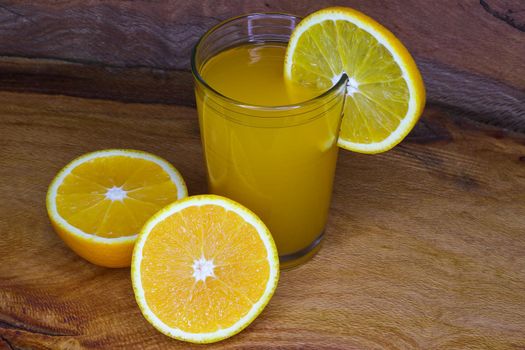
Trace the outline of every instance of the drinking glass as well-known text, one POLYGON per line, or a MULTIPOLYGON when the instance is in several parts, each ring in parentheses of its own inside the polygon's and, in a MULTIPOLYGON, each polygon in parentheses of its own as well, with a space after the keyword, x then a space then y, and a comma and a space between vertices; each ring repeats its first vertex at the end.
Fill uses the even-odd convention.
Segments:
POLYGON ((337 142, 342 115, 347 77, 343 75, 331 89, 312 99, 296 104, 280 106, 267 106, 253 105, 225 96, 208 84, 201 74, 203 68, 209 60, 220 52, 242 45, 254 43, 262 45, 279 43, 286 45, 294 28, 300 21, 299 17, 286 14, 249 14, 224 21, 204 34, 194 49, 192 57, 192 66, 202 145, 204 152, 208 182, 210 192, 230 198, 244 205, 256 213, 268 227, 275 240, 282 268, 295 266, 313 256, 320 246, 327 220, 338 152, 337 142))

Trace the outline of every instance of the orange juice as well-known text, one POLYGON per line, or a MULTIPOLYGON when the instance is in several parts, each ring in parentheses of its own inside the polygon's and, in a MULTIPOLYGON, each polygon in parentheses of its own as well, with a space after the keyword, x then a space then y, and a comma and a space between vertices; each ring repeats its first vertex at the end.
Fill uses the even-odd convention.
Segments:
POLYGON ((281 260, 284 266, 314 251, 322 236, 327 218, 338 151, 337 141, 341 117, 344 91, 332 96, 314 98, 320 93, 298 86, 288 86, 283 79, 283 66, 286 45, 282 43, 264 43, 260 44, 246 44, 227 49, 216 54, 203 64, 200 73, 207 86, 197 83, 196 93, 201 135, 208 174, 209 188, 212 193, 226 196, 243 204, 256 213, 268 227, 275 240, 281 260))

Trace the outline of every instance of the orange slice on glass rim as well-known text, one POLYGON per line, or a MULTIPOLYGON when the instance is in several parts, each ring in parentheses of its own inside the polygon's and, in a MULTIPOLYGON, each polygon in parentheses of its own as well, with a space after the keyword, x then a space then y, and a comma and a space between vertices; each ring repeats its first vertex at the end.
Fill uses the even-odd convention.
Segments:
POLYGON ((404 139, 418 121, 425 104, 425 89, 421 75, 412 57, 402 43, 387 29, 371 18, 353 9, 341 7, 332 7, 315 12, 303 19, 294 30, 288 45, 285 59, 284 76, 289 81, 326 91, 338 81, 344 73, 348 76, 347 91, 343 118, 338 143, 339 147, 362 153, 379 153, 389 150, 404 139))

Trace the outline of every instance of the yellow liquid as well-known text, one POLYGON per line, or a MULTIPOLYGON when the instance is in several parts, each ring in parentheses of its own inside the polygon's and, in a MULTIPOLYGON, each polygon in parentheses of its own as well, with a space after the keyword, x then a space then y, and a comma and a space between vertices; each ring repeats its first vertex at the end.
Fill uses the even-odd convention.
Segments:
POLYGON ((254 111, 243 109, 197 84, 196 92, 202 141, 204 149, 210 192, 228 197, 241 203, 256 213, 268 227, 274 238, 281 257, 289 258, 307 251, 322 233, 326 223, 338 150, 336 145, 342 110, 343 98, 319 99, 302 109, 280 109, 271 107, 298 103, 317 96, 318 92, 295 86, 286 86, 283 76, 285 45, 271 43, 243 45, 221 52, 206 62, 201 72, 202 78, 214 89, 222 95, 243 103, 269 107, 254 111))

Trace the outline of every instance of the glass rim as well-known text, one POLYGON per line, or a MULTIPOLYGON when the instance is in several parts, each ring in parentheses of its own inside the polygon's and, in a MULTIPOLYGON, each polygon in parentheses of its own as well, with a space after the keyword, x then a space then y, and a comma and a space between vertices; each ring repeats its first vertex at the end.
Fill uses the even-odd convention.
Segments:
POLYGON ((311 98, 304 101, 292 104, 280 105, 273 106, 267 105, 261 105, 251 104, 234 99, 219 92, 208 84, 198 71, 196 64, 196 57, 199 47, 206 38, 218 29, 227 24, 234 21, 256 15, 262 16, 275 15, 289 18, 292 17, 300 21, 303 18, 292 14, 277 12, 255 12, 232 17, 222 21, 215 25, 204 33, 193 47, 191 57, 191 68, 192 74, 196 80, 215 95, 222 99, 239 107, 255 110, 288 110, 301 108, 312 104, 330 95, 344 85, 348 79, 347 75, 343 73, 337 82, 327 90, 311 98))

